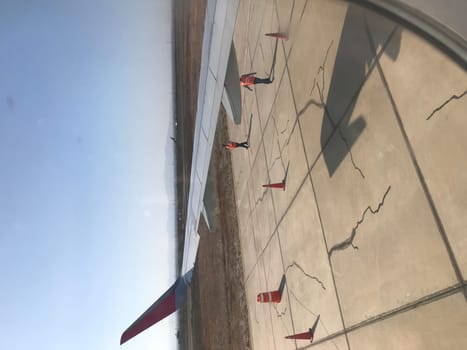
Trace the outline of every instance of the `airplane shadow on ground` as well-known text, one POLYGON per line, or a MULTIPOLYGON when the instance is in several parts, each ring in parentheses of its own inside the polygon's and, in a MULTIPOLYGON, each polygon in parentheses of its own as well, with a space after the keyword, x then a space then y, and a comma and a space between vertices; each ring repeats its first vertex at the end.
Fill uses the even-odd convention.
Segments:
POLYGON ((400 47, 400 31, 397 24, 361 8, 353 5, 348 8, 344 23, 340 40, 337 50, 334 68, 330 82, 328 95, 325 105, 321 133, 321 147, 323 151, 323 156, 331 178, 366 127, 366 122, 362 114, 350 122, 355 106, 364 83, 373 70, 382 53, 389 56, 393 61, 397 59, 400 47), (335 142, 329 143, 336 130, 345 144, 335 142), (370 44, 370 34, 378 53, 375 53, 370 44))

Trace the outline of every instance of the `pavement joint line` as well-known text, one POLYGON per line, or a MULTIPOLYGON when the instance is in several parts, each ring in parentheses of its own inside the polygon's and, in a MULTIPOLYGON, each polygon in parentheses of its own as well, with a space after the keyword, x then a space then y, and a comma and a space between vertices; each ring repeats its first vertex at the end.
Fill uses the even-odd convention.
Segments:
MULTIPOLYGON (((264 142, 264 137, 265 131, 269 123, 270 119, 272 115, 272 106, 274 106, 274 104, 277 98, 279 89, 281 85, 283 77, 285 73, 285 65, 284 68, 280 78, 279 81, 278 89, 275 95, 271 108, 271 110, 268 115, 264 129, 262 128, 261 127, 261 119, 259 113, 259 108, 257 103, 256 103, 258 119, 260 123, 261 136, 258 145, 258 149, 254 157, 253 162, 251 165, 251 169, 253 169, 259 155, 261 146, 264 142)), ((251 178, 253 174, 251 170, 246 181, 250 181, 251 178)), ((255 98, 257 99, 256 93, 254 90, 255 98)))
MULTIPOLYGON (((295 43, 294 40, 291 40, 291 44, 288 52, 285 56, 285 61, 287 62, 295 43)), ((298 26, 300 25, 305 11, 308 4, 308 0, 306 0, 306 1, 303 7, 302 12, 297 25, 298 26)), ((295 0, 294 0, 293 7, 291 12, 287 29, 287 31, 290 29, 290 25, 292 21, 294 6, 295 8, 295 0)), ((273 0, 275 1, 276 12, 278 23, 280 21, 278 9, 277 0, 273 0)), ((282 41, 282 45, 284 46, 284 44, 282 41)))
POLYGON ((250 70, 252 69, 254 57, 255 57, 259 41, 259 36, 260 38, 261 31, 263 24, 265 15, 265 11, 262 11, 261 20, 259 27, 258 34, 257 34, 254 48, 253 52, 253 56, 250 56, 250 70))
POLYGON ((305 4, 303 8, 299 19, 299 23, 301 23, 303 17, 307 6, 308 4, 308 0, 306 0, 305 4))
MULTIPOLYGON (((411 160, 423 191, 442 239, 455 274, 459 282, 462 283, 464 279, 456 258, 451 246, 450 242, 443 224, 439 215, 435 204, 416 156, 402 121, 402 119, 387 81, 383 70, 378 60, 377 65, 377 69, 390 101, 398 125, 411 160)), ((367 23, 366 28, 370 45, 373 51, 375 51, 375 45, 367 23)), ((464 297, 467 303, 467 287, 464 290, 464 297)))
POLYGON ((373 209, 369 204, 364 210, 361 217, 354 226, 351 231, 351 233, 348 238, 341 242, 334 244, 328 252, 328 256, 331 257, 334 251, 339 251, 344 250, 351 246, 355 249, 358 249, 358 245, 357 247, 353 242, 356 236, 357 231, 360 226, 365 220, 366 213, 369 211, 371 214, 376 215, 384 205, 386 197, 391 189, 391 186, 389 186, 383 196, 376 209, 373 209))
MULTIPOLYGON (((258 146, 258 150, 253 165, 253 167, 256 160, 259 155, 261 147, 262 145, 266 163, 267 165, 267 156, 265 152, 265 148, 263 138, 258 146)), ((268 288, 268 280, 267 276, 266 269, 263 262, 262 270, 263 276, 265 279, 266 284, 266 288, 268 288)), ((258 114, 259 115, 258 97, 257 96, 255 91, 255 96, 256 106, 258 114)), ((258 267, 259 260, 263 258, 263 257, 262 253, 261 255, 256 261, 254 265, 255 269, 257 265, 258 267)), ((269 313, 271 324, 271 328, 273 323, 271 310, 269 308, 269 313)), ((251 203, 250 206, 250 216, 254 214, 256 214, 256 210, 251 210, 251 203)), ((262 118, 258 118, 259 122, 260 130, 262 130, 261 119, 262 118)), ((273 332, 273 337, 274 349, 276 349, 276 344, 273 332)), ((248 278, 246 278, 244 283, 248 283, 248 278)), ((251 176, 251 171, 248 181, 247 179, 248 183, 251 177, 251 176)), ((267 191, 264 191, 263 195, 266 195, 267 191)), ((256 235, 254 231, 255 242, 256 240, 256 235)), ((255 254, 257 251, 256 246, 255 248, 255 254)), ((268 173, 268 179, 269 177, 269 171, 268 173)), ((264 130, 263 133, 264 135, 264 130)), ((253 227, 254 229, 254 224, 253 227)), ((255 208, 256 209, 256 205, 255 208)))
MULTIPOLYGON (((459 286, 459 288, 463 288, 464 287, 465 289, 465 280, 464 280, 462 285, 459 286)), ((309 171, 308 175, 311 177, 311 172, 309 171)), ((377 65, 378 63, 378 66, 379 66, 379 61, 378 61, 377 65)), ((287 63, 287 59, 286 57, 286 61, 287 63)), ((389 90, 388 93, 390 93, 389 90)), ((251 157, 250 154, 249 157, 251 157)), ((390 317, 389 315, 388 317, 390 317)), ((379 68, 381 67, 378 67, 379 68)), ((464 93, 465 95, 465 92, 464 93)), ((267 123, 266 124, 267 126, 267 123)), ((340 130, 339 129, 339 131, 340 131, 340 130)), ((250 170, 251 170, 251 169, 250 168, 250 170)), ((303 186, 303 183, 302 184, 303 186)), ((292 203, 291 202, 291 204, 292 204, 292 203)), ((274 233, 273 232, 273 234, 274 234, 274 233)), ((456 291, 456 293, 457 293, 457 292, 456 291)), ((453 294, 454 294, 454 293, 453 292, 453 294)), ((362 325, 362 327, 363 327, 363 326, 362 325)), ((352 328, 352 330, 353 330, 353 329, 352 328)), ((315 344, 316 344, 316 343, 315 342, 315 344)))
MULTIPOLYGON (((253 236, 253 240, 255 255, 258 250, 258 247, 256 233, 253 221, 250 215, 249 217, 249 221, 251 218, 251 228, 253 236)), ((251 203, 250 196, 248 196, 248 198, 250 209, 250 213, 251 211, 251 203)), ((246 278, 245 282, 246 284, 248 280, 246 278)))
MULTIPOLYGON (((292 332, 295 333, 295 328, 293 314, 291 305, 291 301, 289 293, 289 288, 287 288, 286 291, 288 298, 287 298, 289 309, 290 319, 292 327, 292 332)), ((284 256, 281 242, 280 238, 280 234, 278 232, 277 237, 279 246, 279 250, 281 258, 282 267, 283 269, 283 273, 286 274, 286 270, 284 260, 284 256)), ((274 197, 271 192, 271 199, 273 207, 273 212, 275 224, 277 225, 277 219, 276 208, 274 200, 274 197)))
MULTIPOLYGON (((271 109, 268 114, 268 118, 266 121, 264 129, 262 128, 261 123, 261 119, 259 115, 259 106, 255 90, 255 94, 256 104, 261 133, 260 140, 257 151, 250 169, 250 173, 248 176, 247 182, 249 182, 251 178, 253 173, 251 170, 256 162, 259 155, 261 145, 264 143, 264 137, 265 131, 269 123, 272 116, 272 109, 277 99, 284 76, 286 72, 286 65, 291 53, 293 48, 293 44, 292 44, 287 57, 285 57, 285 62, 283 70, 280 77, 278 87, 275 93, 273 101, 271 107, 271 109)), ((271 235, 262 251, 261 255, 263 254, 265 249, 270 242, 277 230, 277 226, 274 231, 271 235)), ((252 269, 245 279, 247 281, 251 275, 257 263, 255 263, 252 269)), ((276 16, 279 21, 279 16, 277 6, 277 0, 275 0, 276 16)), ((300 189, 306 179, 306 175, 300 187, 300 189)), ((294 197, 295 199, 298 194, 298 191, 294 197)), ((282 42, 283 48, 284 50, 284 45, 282 42)), ((253 214, 250 212, 250 216, 253 214)), ((283 219, 281 217, 281 222, 283 219)))
POLYGON ((461 99, 467 94, 467 90, 466 90, 461 94, 457 95, 453 94, 450 98, 444 101, 441 105, 434 109, 430 115, 426 118, 426 120, 430 120, 433 115, 439 111, 444 108, 445 105, 449 104, 452 100, 456 99, 457 100, 461 99))
MULTIPOLYGON (((369 69, 365 78, 350 101, 341 117, 329 137, 324 147, 320 152, 309 169, 307 173, 294 196, 280 219, 278 224, 269 239, 261 254, 262 255, 274 236, 278 230, 278 227, 285 217, 297 197, 307 178, 309 177, 315 197, 315 201, 317 206, 321 226, 324 234, 324 228, 322 224, 321 217, 319 210, 319 206, 312 178, 311 177, 311 172, 318 159, 322 154, 324 149, 328 144, 336 130, 340 125, 349 108, 354 102, 354 101, 363 87, 375 66, 391 40, 395 32, 396 27, 389 35, 385 43, 381 49, 380 52, 375 55, 375 60, 369 69)), ((297 113, 297 110, 295 100, 288 65, 288 57, 285 62, 285 68, 288 74, 294 100, 294 105, 297 113)), ((337 288, 335 284, 334 274, 332 270, 332 264, 330 266, 337 296, 337 288)), ((345 330, 345 324, 341 310, 342 322, 345 330)), ((350 345, 346 335, 347 344, 350 350, 350 345)), ((285 47, 282 42, 282 46, 285 54, 285 47)), ((328 250, 326 239, 325 240, 326 250, 328 250)), ((339 309, 341 307, 340 302, 338 298, 339 309)), ((305 156, 308 162, 306 151, 305 152, 305 156)), ((289 52, 289 57, 292 50, 292 47, 289 52)), ((301 134, 302 140, 303 143, 303 135, 301 134)), ((301 133, 301 131, 300 123, 299 128, 301 133)))
MULTIPOLYGON (((313 162, 307 173, 299 186, 299 187, 279 221, 276 220, 276 227, 270 236, 266 244, 262 249, 260 254, 257 256, 257 260, 248 274, 245 281, 248 281, 257 265, 258 265, 259 260, 269 245, 274 235, 278 232, 278 228, 290 209, 308 177, 311 179, 311 172, 315 164, 322 154, 324 149, 329 143, 333 135, 345 116, 349 108, 354 102, 366 81, 371 74, 376 65, 392 38, 395 32, 396 27, 389 35, 385 43, 375 57, 367 72, 366 76, 358 88, 356 92, 347 106, 337 124, 329 136, 324 146, 313 162)), ((259 117, 260 125, 261 131, 262 129, 260 144, 256 155, 253 162, 253 167, 256 162, 259 154, 261 145, 264 147, 264 136, 267 125, 268 127, 272 112, 272 108, 263 130, 261 123, 261 118, 259 117)), ((276 101, 285 72, 286 68, 288 71, 288 60, 293 49, 293 45, 290 49, 288 54, 285 59, 285 66, 281 76, 279 86, 274 98, 273 105, 276 101)), ((255 92, 256 103, 258 114, 259 115, 259 109, 258 98, 255 92)), ((250 171, 248 182, 253 174, 250 171)), ((283 49, 285 52, 285 47, 282 42, 283 49)), ((312 182, 313 191, 315 192, 313 183, 312 182)))
MULTIPOLYGON (((275 103, 277 99, 282 82, 285 72, 286 68, 286 64, 292 52, 293 46, 294 48, 294 43, 292 43, 288 53, 285 58, 284 68, 283 69, 279 81, 278 87, 276 92, 275 92, 273 101, 271 105, 271 108, 268 114, 268 118, 266 121, 265 128, 261 130, 260 140, 258 145, 258 149, 254 158, 253 162, 250 166, 250 170, 254 167, 254 163, 256 163, 257 157, 259 153, 259 149, 263 141, 264 143, 264 134, 269 122, 272 115, 272 110, 275 103)), ((279 20, 277 5, 277 1, 275 1, 276 15, 277 19, 279 20)), ((251 57, 251 53, 248 47, 248 53, 250 57, 250 61, 252 62, 253 58, 251 57)), ((247 182, 249 181, 252 175, 251 170, 248 176, 247 182)), ((258 114, 258 119, 260 119, 259 112, 259 108, 257 108, 258 114)), ((303 7, 306 8, 308 0, 303 7)), ((240 198, 243 198, 243 193, 240 198)), ((254 92, 256 96, 256 91, 254 91, 254 92)), ((283 47, 285 45, 282 43, 283 47)), ((301 18, 299 23, 300 25, 301 18)), ((243 98, 245 98, 245 94, 243 98)), ((250 68, 251 70, 251 65, 250 68)))
MULTIPOLYGON (((274 96, 273 103, 271 104, 271 108, 268 114, 268 118, 266 121, 265 128, 261 131, 260 144, 264 141, 264 134, 267 126, 272 115, 272 109, 276 101, 285 71, 286 68, 284 63, 284 67, 282 71, 277 90, 274 96)), ((251 51, 248 44, 247 46, 248 50, 248 54, 250 57, 250 69, 252 69, 252 64, 255 54, 254 52, 252 57, 251 55, 251 51)), ((294 43, 292 43, 288 53, 285 57, 285 63, 287 63, 293 49, 294 43)), ((279 17, 277 5, 277 1, 275 0, 274 8, 276 9, 276 17, 279 22, 279 17)), ((255 163, 257 156, 259 152, 259 144, 253 163, 255 163)), ((304 6, 303 12, 308 4, 308 0, 304 6)), ((249 175, 247 182, 251 177, 251 171, 249 175)), ((303 14, 300 18, 299 24, 300 25, 303 14)), ((259 114, 259 107, 258 110, 258 119, 260 119, 259 114)), ((245 100, 245 94, 242 99, 245 100)), ((256 96, 256 91, 254 91, 254 92, 256 96)), ((260 29, 261 31, 262 23, 260 29)), ((283 47, 285 45, 282 43, 283 47)), ((248 24, 249 27, 249 21, 248 24)), ((251 165, 254 166, 254 164, 251 165)))
POLYGON ((250 1, 248 8, 248 13, 247 18, 248 16, 247 27, 246 33, 247 41, 247 46, 249 50, 250 48, 250 42, 248 32, 249 34, 250 29, 250 25, 252 14, 251 8, 252 6, 253 1, 250 1))
MULTIPOLYGON (((266 163, 266 168, 268 179, 270 178, 267 155, 266 149, 264 140, 258 148, 262 148, 263 152, 264 159, 266 163)), ((295 333, 295 328, 293 318, 289 293, 287 288, 286 292, 288 296, 288 301, 290 312, 290 318, 293 332, 295 333)), ((279 252, 280 252, 283 271, 285 274, 285 269, 283 253, 279 235, 277 235, 279 247, 279 252)), ((273 195, 271 191, 271 200, 273 208, 273 213, 274 217, 275 227, 277 227, 277 221, 276 210, 273 195)), ((257 110, 259 116, 259 108, 258 97, 255 92, 255 97, 257 110)), ((276 348, 276 342, 275 337, 273 332, 272 338, 274 342, 274 348, 276 348)), ((261 118, 257 118, 259 119, 260 129, 263 130, 261 118)), ((271 317, 271 328, 273 324, 272 317, 271 317)), ((264 249, 261 253, 261 257, 263 257, 264 249)), ((266 123, 269 124, 269 117, 266 123)), ((268 193, 267 189, 264 193, 268 193)), ((264 265, 263 267, 264 271, 265 269, 264 265)), ((260 151, 258 149, 258 154, 260 151)), ((264 130, 263 133, 264 135, 264 130)))
MULTIPOLYGON (((265 132, 265 129, 268 125, 272 115, 272 105, 264 130, 262 126, 261 118, 258 117, 261 131, 262 129, 262 141, 260 147, 262 146, 266 164, 268 178, 270 178, 269 171, 267 154, 263 137, 265 132)), ((288 298, 287 297, 290 313, 289 311, 292 330, 295 334, 295 330, 294 319, 293 314, 291 306, 291 301, 289 293, 289 289, 287 287, 286 291, 288 298)), ((280 237, 280 233, 277 236, 283 271, 284 275, 286 272, 283 251, 281 242, 280 237)), ((274 217, 275 225, 274 231, 278 231, 278 223, 274 198, 272 191, 271 194, 271 200, 273 207, 273 213, 274 217)), ((274 101, 276 99, 286 68, 287 64, 285 65, 274 101)), ((259 103, 257 94, 255 92, 255 97, 258 114, 259 116, 259 103)), ((279 17, 277 5, 276 1, 276 13, 277 17, 279 17)), ((277 134, 277 128, 273 117, 274 126, 277 134)), ((291 12, 290 19, 292 16, 294 7, 292 7, 291 12)), ((274 345, 276 347, 274 334, 273 333, 274 345)), ((283 51, 285 48, 283 42, 282 43, 283 51)), ((261 253, 261 257, 264 253, 264 249, 261 253)), ((296 348, 298 344, 294 341, 296 348)), ((270 236, 269 243, 273 236, 270 236)), ((282 154, 279 146, 280 155, 282 154)), ((284 52, 285 59, 287 57, 284 52)), ((272 156, 272 150, 271 153, 272 156)))
MULTIPOLYGON (((258 145, 258 149, 254 158, 252 164, 250 164, 250 172, 248 176, 247 183, 249 182, 252 174, 252 170, 256 161, 258 154, 259 154, 261 145, 264 140, 263 141, 264 132, 261 128, 261 124, 260 126, 260 130, 262 130, 261 135, 260 141, 258 145)), ((254 52, 252 57, 251 53, 249 48, 248 52, 250 59, 250 69, 252 69, 252 64, 254 56, 254 52)), ((279 83, 279 87, 284 73, 284 71, 283 70, 279 83)), ((256 96, 256 88, 253 92, 255 95, 255 99, 257 99, 256 96)), ((260 121, 259 111, 258 107, 257 109, 258 113, 258 118, 260 121)), ((273 104, 274 104, 277 93, 276 95, 273 104)), ((261 31, 262 23, 261 25, 260 29, 261 31)), ((245 99, 245 93, 243 98, 245 99)), ((240 195, 243 196, 243 195, 244 194, 240 195)), ((248 24, 249 26, 249 21, 248 24)))
MULTIPOLYGON (((258 117, 261 131, 262 129, 262 138, 260 148, 262 144, 262 146, 266 164, 268 178, 270 178, 269 172, 268 159, 264 141, 263 137, 265 132, 265 128, 268 126, 272 113, 270 113, 268 118, 264 130, 262 126, 261 118, 258 117)), ((282 246, 280 238, 280 234, 278 232, 277 237, 279 246, 279 250, 281 257, 282 265, 284 274, 286 274, 288 269, 285 268, 283 252, 282 246)), ((287 288, 288 301, 290 312, 290 320, 292 325, 292 329, 295 334, 294 318, 291 306, 291 299, 289 293, 289 289, 287 288)), ((274 198, 274 197, 271 191, 271 200, 273 207, 274 220, 276 225, 274 232, 278 231, 278 223, 274 198)), ((259 114, 259 106, 258 97, 255 92, 256 106, 259 114)), ((306 275, 317 280, 322 286, 325 290, 325 288, 321 281, 315 277, 307 274, 306 275)), ((288 72, 288 65, 286 60, 284 71, 281 78, 281 82, 286 68, 288 72)), ((282 42, 282 47, 284 52, 284 56, 287 57, 284 44, 282 42)), ((277 127, 275 123, 275 119, 273 117, 274 126, 277 135, 277 127)), ((282 157, 282 153, 279 144, 279 149, 280 157, 282 157)), ((270 239, 268 241, 267 247, 273 236, 274 235, 270 235, 270 239)), ((273 333, 274 345, 276 348, 276 344, 274 335, 273 333)), ((293 13, 293 9, 292 7, 290 18, 291 19, 293 13)), ((264 250, 261 252, 261 256, 263 256, 264 250)), ((299 267, 304 274, 305 272, 299 266, 299 267)), ((295 100, 294 98, 294 104, 296 110, 295 100)), ((297 344, 295 340, 295 345, 297 348, 297 344)), ((290 80, 290 74, 288 73, 289 76, 289 82, 290 80)), ((275 100, 277 96, 276 93, 275 100)), ((277 5, 276 10, 277 12, 277 5)), ((272 156, 272 150, 271 153, 272 156)), ((272 319, 271 322, 272 325, 272 319)))
MULTIPOLYGON (((332 262, 328 254, 328 266, 329 266, 333 283, 334 291, 339 310, 340 318, 344 331, 347 347, 350 350, 350 343, 347 335, 343 313, 334 273, 333 269, 332 262)), ((305 180, 308 178, 311 185, 316 206, 316 210, 318 215, 322 236, 325 246, 326 251, 328 251, 328 246, 322 218, 313 180, 310 171, 307 171, 307 177, 306 175, 305 180)), ((302 142, 302 146, 305 157, 306 164, 308 169, 310 169, 310 165, 307 152, 300 121, 297 117, 297 123, 300 134, 300 138, 302 142)), ((290 88, 292 96, 293 103, 296 115, 298 115, 298 110, 294 91, 289 68, 288 63, 286 63, 286 68, 288 73, 290 88)), ((323 88, 324 86, 325 79, 324 76, 324 67, 323 69, 323 88)), ((323 98, 323 96, 320 92, 320 97, 323 98)), ((327 114, 325 110, 325 115, 327 114)), ((299 190, 301 190, 301 185, 299 190)), ((327 60, 327 54, 326 57, 327 60)))
POLYGON ((266 65, 264 53, 264 52, 261 42, 259 45, 260 51, 262 58, 263 64, 266 65))
MULTIPOLYGON (((293 0, 292 7, 290 11, 289 19, 287 28, 290 28, 290 25, 292 21, 292 17, 294 12, 295 4, 295 0, 293 0)), ((277 5, 277 0, 275 0, 276 4, 277 5)), ((277 6, 275 7, 277 8, 277 6)), ((306 6, 306 3, 305 4, 306 6)))
MULTIPOLYGON (((349 333, 353 332, 359 329, 364 328, 387 319, 406 312, 409 312, 419 307, 424 306, 459 293, 463 293, 463 290, 466 286, 465 282, 463 283, 458 283, 452 286, 439 290, 393 309, 381 313, 358 323, 348 326, 345 331, 349 333)), ((344 330, 341 330, 318 340, 307 346, 300 348, 301 349, 307 349, 336 338, 344 334, 344 330)))
MULTIPOLYGON (((272 162, 270 166, 269 171, 271 171, 274 167, 277 161, 281 160, 282 156, 282 154, 280 154, 280 155, 273 159, 272 160, 271 158, 272 162)), ((280 153, 280 150, 279 151, 280 153)))
MULTIPOLYGON (((346 107, 336 126, 330 134, 324 145, 309 168, 298 188, 278 222, 275 229, 271 234, 266 244, 262 249, 261 253, 257 257, 257 261, 253 265, 251 270, 247 275, 245 282, 250 278, 259 261, 258 259, 262 256, 269 245, 274 235, 278 232, 278 228, 294 203, 306 180, 310 177, 313 191, 315 196, 315 200, 318 206, 315 190, 311 175, 312 170, 323 153, 323 151, 329 143, 337 128, 342 122, 349 109, 355 101, 364 85, 376 66, 377 63, 386 49, 389 43, 392 39, 397 29, 397 25, 388 36, 388 37, 368 69, 367 74, 346 107)), ((286 66, 282 75, 281 82, 286 70, 287 69, 288 57, 286 60, 286 66)), ((264 138, 264 130, 263 130, 261 138, 264 138)), ((275 101, 279 92, 277 92, 273 104, 275 101)), ((289 56, 292 51, 292 47, 289 52, 289 56)), ((326 241, 325 240, 326 249, 328 249, 326 241)), ((345 328, 345 324, 343 324, 344 330, 345 328)), ((320 218, 320 213, 318 213, 318 214, 320 218)), ((267 123, 269 122, 269 117, 267 123)), ((332 275, 334 279, 333 273, 332 275)))
MULTIPOLYGON (((277 11, 277 4, 275 1, 272 7, 271 16, 271 27, 268 29, 272 32, 276 31, 276 28, 273 28, 273 20, 274 16, 277 11)), ((270 40, 270 48, 273 52, 274 48, 275 44, 274 45, 273 40, 270 40)))

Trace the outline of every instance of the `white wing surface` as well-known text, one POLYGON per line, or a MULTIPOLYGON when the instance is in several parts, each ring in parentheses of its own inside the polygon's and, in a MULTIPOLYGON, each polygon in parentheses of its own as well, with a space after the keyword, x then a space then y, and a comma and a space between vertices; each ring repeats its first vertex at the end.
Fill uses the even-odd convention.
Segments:
POLYGON ((181 306, 186 296, 187 288, 190 283, 198 249, 199 242, 198 225, 203 206, 203 201, 212 149, 226 73, 238 8, 239 0, 208 0, 205 21, 197 109, 194 138, 192 165, 185 232, 184 250, 181 277, 147 310, 125 330, 120 339, 121 345, 169 315, 181 306))

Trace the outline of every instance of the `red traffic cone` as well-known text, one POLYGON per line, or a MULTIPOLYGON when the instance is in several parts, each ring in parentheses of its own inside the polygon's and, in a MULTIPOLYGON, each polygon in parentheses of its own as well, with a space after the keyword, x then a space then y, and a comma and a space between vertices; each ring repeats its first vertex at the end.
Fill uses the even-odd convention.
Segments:
POLYGON ((257 302, 262 303, 280 303, 281 299, 281 294, 279 290, 276 291, 259 293, 257 296, 257 302))
POLYGON ((309 339, 311 343, 313 341, 314 335, 320 316, 319 314, 315 322, 312 327, 312 328, 309 329, 309 331, 292 335, 284 337, 287 339, 294 339, 307 340, 309 339))
POLYGON ((276 38, 281 39, 287 41, 288 39, 288 34, 284 32, 278 32, 274 33, 266 33, 265 35, 267 36, 276 38))
POLYGON ((313 338, 310 331, 305 332, 301 333, 300 333, 284 337, 287 339, 298 339, 305 340, 310 339, 310 341, 314 340, 311 338, 313 338))
POLYGON ((286 278, 285 274, 284 274, 281 279, 280 285, 278 290, 270 292, 266 292, 260 293, 257 296, 257 302, 262 303, 270 303, 268 302, 276 303, 280 303, 285 286, 286 282, 286 278))
POLYGON ((262 187, 267 188, 272 188, 283 189, 281 190, 285 191, 285 181, 283 181, 279 183, 274 183, 266 184, 262 185, 262 187))

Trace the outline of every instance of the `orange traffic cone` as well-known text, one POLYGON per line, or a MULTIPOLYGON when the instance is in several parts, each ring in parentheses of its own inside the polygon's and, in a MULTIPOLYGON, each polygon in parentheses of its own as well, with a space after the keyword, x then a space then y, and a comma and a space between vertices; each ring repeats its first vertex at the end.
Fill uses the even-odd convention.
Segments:
POLYGON ((288 34, 284 32, 278 32, 274 33, 266 33, 265 35, 267 36, 276 38, 281 39, 287 41, 288 39, 288 34))
POLYGON ((279 290, 276 291, 259 293, 257 296, 257 302, 262 303, 280 303, 281 299, 281 294, 279 290))
POLYGON ((286 183, 290 162, 289 163, 285 171, 285 175, 281 183, 274 183, 266 184, 262 185, 262 187, 269 188, 274 188, 281 189, 284 191, 285 191, 286 183))
POLYGON ((285 191, 285 185, 286 185, 285 181, 283 181, 279 183, 274 183, 266 184, 262 185, 262 187, 267 188, 272 188, 283 189, 281 190, 285 191))
POLYGON ((294 339, 307 340, 309 339, 311 343, 313 341, 314 335, 320 316, 321 315, 318 315, 316 320, 312 327, 312 328, 309 329, 309 331, 292 335, 284 337, 287 339, 294 339))
POLYGON ((285 274, 281 277, 281 281, 278 290, 274 291, 268 292, 259 293, 257 296, 257 302, 262 303, 280 303, 281 301, 282 296, 284 288, 285 288, 286 278, 285 274))

